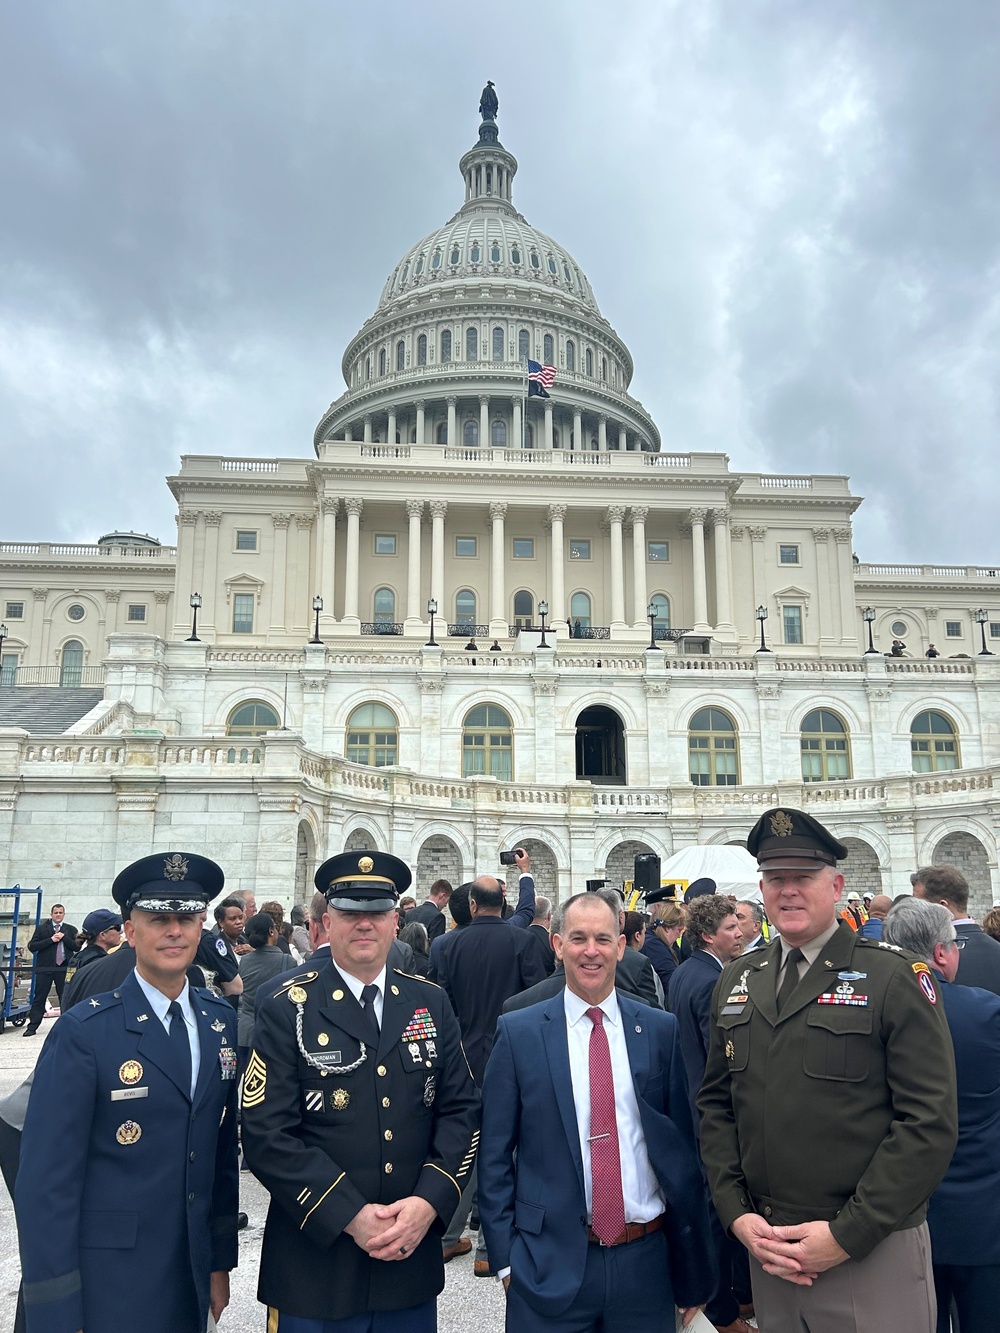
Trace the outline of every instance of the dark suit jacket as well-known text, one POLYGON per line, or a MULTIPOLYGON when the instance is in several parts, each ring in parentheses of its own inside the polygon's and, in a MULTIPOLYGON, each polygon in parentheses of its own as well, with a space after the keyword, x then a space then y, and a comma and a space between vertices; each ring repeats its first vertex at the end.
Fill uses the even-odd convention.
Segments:
POLYGON ((956 984, 984 989, 1000 996, 1000 943, 986 934, 978 924, 971 922, 955 924, 956 934, 959 941, 964 941, 964 947, 961 952, 956 984))
POLYGON ((645 941, 641 951, 650 961, 663 986, 664 994, 664 1007, 670 1009, 669 990, 673 977, 679 964, 674 951, 657 936, 654 932, 647 928, 645 941))
MULTIPOLYGON (((493 1267, 511 1267, 511 1281, 525 1301, 544 1316, 558 1316, 570 1308, 581 1287, 589 1243, 583 1167, 571 1076, 563 998, 559 994, 547 1002, 502 1016, 483 1088, 483 1119, 478 1162, 479 1210, 493 1267)), ((714 1288, 707 1197, 696 1153, 675 1019, 620 995, 619 1004, 648 1158, 667 1202, 667 1235, 674 1300, 683 1306, 705 1303, 714 1288)))
POLYGON ((670 1010, 678 1020, 680 1040, 696 1133, 699 1123, 696 1102, 704 1077, 711 1036, 711 1006, 713 993, 722 971, 720 962, 703 950, 697 950, 678 967, 671 983, 671 999, 670 1010))
POLYGON ((624 977, 627 984, 627 988, 642 997, 649 1004, 657 1008, 661 1008, 655 985, 655 976, 652 964, 645 955, 633 949, 626 947, 623 957, 619 961, 616 974, 618 978, 624 977))
POLYGON ((554 951, 552 947, 549 932, 545 927, 533 924, 529 928, 529 934, 536 940, 540 958, 542 959, 547 975, 551 976, 556 967, 556 960, 554 951))
POLYGON ((35 955, 35 965, 38 970, 63 971, 75 951, 77 928, 65 921, 58 927, 64 933, 62 941, 64 956, 61 968, 56 962, 57 943, 52 943, 52 937, 56 930, 54 923, 49 919, 40 923, 33 933, 27 944, 29 951, 35 955))
POLYGON ((424 925, 428 933, 428 937, 431 942, 443 934, 446 929, 446 920, 443 913, 434 902, 429 900, 406 912, 405 924, 418 923, 424 925))
POLYGON ((948 984, 937 976, 954 1047, 957 1076, 959 1137, 950 1167, 930 1200, 928 1215, 934 1263, 957 1265, 1000 1265, 1000 997, 973 986, 948 984))
POLYGON ((546 974, 530 931, 514 929, 499 916, 476 916, 468 928, 458 933, 453 945, 437 961, 438 982, 451 1000, 460 1024, 464 1048, 476 1083, 480 1086, 493 1042, 497 1019, 505 999, 544 979, 546 974))

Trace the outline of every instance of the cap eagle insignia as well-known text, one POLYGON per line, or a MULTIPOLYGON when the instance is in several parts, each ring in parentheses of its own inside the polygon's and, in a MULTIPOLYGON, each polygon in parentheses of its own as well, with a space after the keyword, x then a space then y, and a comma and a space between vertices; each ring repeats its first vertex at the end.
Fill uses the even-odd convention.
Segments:
POLYGON ((164 861, 164 875, 167 880, 176 882, 186 879, 189 868, 189 864, 186 858, 179 853, 174 853, 164 861))
POLYGON ((787 813, 780 810, 770 817, 770 825, 773 836, 784 838, 791 835, 793 828, 793 821, 787 813))

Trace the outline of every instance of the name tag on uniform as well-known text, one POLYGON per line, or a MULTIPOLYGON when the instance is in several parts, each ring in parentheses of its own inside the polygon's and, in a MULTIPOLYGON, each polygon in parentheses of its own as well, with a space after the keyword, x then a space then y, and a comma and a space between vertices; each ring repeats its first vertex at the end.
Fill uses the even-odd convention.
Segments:
POLYGON ((735 1004, 731 1005, 727 1004, 721 1011, 721 1015, 736 1015, 744 1012, 740 1004, 735 1004))
POLYGON ((113 1090, 110 1095, 112 1101, 120 1101, 147 1098, 149 1093, 148 1087, 132 1087, 113 1090))

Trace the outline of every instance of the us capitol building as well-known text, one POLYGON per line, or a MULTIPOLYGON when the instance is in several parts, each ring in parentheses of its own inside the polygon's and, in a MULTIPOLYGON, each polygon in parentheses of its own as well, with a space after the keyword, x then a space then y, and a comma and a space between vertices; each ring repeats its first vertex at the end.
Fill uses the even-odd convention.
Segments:
POLYGON ((807 808, 849 844, 848 887, 906 891, 917 864, 953 859, 968 873, 978 913, 1000 896, 997 864, 1000 655, 1000 581, 995 568, 860 564, 852 555, 852 515, 861 502, 842 475, 773 476, 732 471, 726 453, 689 453, 682 439, 665 439, 631 389, 633 361, 575 258, 516 211, 516 159, 499 140, 492 86, 484 91, 478 140, 459 160, 464 198, 454 216, 403 254, 342 360, 346 388, 320 417, 310 458, 186 456, 168 483, 177 505, 177 546, 125 531, 86 545, 0 542, 0 887, 40 885, 74 915, 107 900, 115 872, 156 849, 193 848, 220 861, 229 884, 289 903, 308 898, 315 864, 341 848, 387 848, 412 864, 419 894, 440 874, 457 883, 496 865, 500 848, 527 846, 542 890, 563 898, 594 876, 621 883, 641 850, 667 856, 690 843, 741 842, 763 809, 780 802, 807 808), (527 359, 557 370, 549 397, 527 396, 527 359))

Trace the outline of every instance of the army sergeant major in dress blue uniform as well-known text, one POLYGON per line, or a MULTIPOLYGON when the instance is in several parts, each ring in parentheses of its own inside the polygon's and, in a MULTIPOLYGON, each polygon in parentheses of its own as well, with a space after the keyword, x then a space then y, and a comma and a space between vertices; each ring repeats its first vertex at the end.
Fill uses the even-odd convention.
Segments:
POLYGON ((444 992, 432 983, 386 967, 387 956, 396 931, 398 895, 410 885, 409 868, 388 853, 357 851, 336 856, 320 867, 314 880, 330 906, 323 919, 331 947, 330 958, 294 974, 258 1006, 252 1050, 243 1086, 243 1145, 248 1164, 271 1194, 261 1259, 258 1297, 270 1307, 268 1333, 434 1333, 437 1297, 444 1284, 441 1236, 457 1206, 473 1163, 478 1139, 478 1095, 461 1046, 458 1024, 444 992))
POLYGON ((216 863, 190 853, 170 852, 144 858, 120 873, 111 890, 125 917, 125 931, 135 952, 135 968, 116 989, 93 996, 57 1021, 39 1057, 25 1120, 15 1196, 28 1333, 118 1333, 134 1324, 147 1333, 204 1333, 210 1308, 217 1318, 229 1299, 229 1272, 237 1263, 236 1028, 233 1008, 207 991, 190 987, 185 976, 201 937, 201 913, 222 888, 224 875, 216 863))

